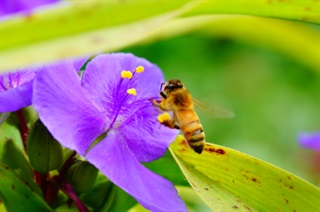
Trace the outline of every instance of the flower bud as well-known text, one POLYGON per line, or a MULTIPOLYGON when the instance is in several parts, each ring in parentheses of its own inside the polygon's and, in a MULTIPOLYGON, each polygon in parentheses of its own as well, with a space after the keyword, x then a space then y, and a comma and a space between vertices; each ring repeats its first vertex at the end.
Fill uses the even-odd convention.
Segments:
POLYGON ((47 129, 39 119, 34 125, 31 131, 28 139, 27 148, 30 162, 33 167, 38 171, 42 173, 46 173, 52 170, 56 169, 61 165, 63 157, 63 151, 62 147, 53 137, 47 129))
POLYGON ((93 186, 95 182, 98 173, 98 169, 87 161, 82 161, 78 160, 70 167, 66 174, 66 179, 70 184, 74 190, 75 192, 80 193, 86 192, 90 190, 93 186))

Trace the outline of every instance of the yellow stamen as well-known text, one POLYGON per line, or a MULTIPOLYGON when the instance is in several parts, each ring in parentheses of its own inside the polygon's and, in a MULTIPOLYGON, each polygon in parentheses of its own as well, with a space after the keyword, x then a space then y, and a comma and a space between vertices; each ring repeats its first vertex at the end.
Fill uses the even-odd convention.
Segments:
POLYGON ((160 123, 164 123, 162 122, 167 121, 171 119, 170 115, 166 112, 163 113, 159 115, 158 116, 157 118, 160 123))
POLYGON ((132 77, 132 72, 123 70, 121 73, 121 77, 124 78, 126 78, 131 79, 132 77))
POLYGON ((128 94, 136 96, 136 90, 133 88, 129 89, 127 91, 128 94))
POLYGON ((138 66, 135 70, 135 72, 140 73, 142 73, 144 71, 144 67, 142 66, 138 66))

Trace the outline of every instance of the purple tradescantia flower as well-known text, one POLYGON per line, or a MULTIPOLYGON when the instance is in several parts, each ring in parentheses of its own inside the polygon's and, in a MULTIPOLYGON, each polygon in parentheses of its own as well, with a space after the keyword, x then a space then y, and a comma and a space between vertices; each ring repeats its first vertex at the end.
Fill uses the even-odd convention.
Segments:
POLYGON ((153 211, 186 211, 185 205, 178 195, 172 183, 146 169, 140 162, 147 162, 157 159, 163 155, 179 131, 169 129, 163 126, 157 121, 158 109, 154 107, 149 98, 158 98, 159 86, 164 80, 161 70, 153 64, 142 58, 138 58, 131 54, 116 53, 99 55, 87 64, 81 81, 76 72, 63 65, 58 65, 40 73, 36 77, 34 91, 34 105, 42 121, 57 140, 64 146, 75 150, 93 164, 113 182, 135 198, 146 208, 153 211), (99 143, 91 147, 96 138, 105 133, 105 136, 99 143))
POLYGON ((298 136, 298 141, 301 147, 302 146, 304 148, 316 150, 316 151, 320 151, 320 132, 318 131, 319 132, 307 133, 300 133, 298 136))
POLYGON ((0 112, 8 112, 15 111, 21 108, 31 105, 32 95, 32 82, 35 75, 35 71, 32 67, 27 69, 21 70, 17 72, 12 73, 8 73, 0 75, 0 112))
POLYGON ((40 6, 55 3, 59 1, 60 0, 1 0, 0 3, 0 17, 5 16, 3 15, 13 14, 11 13, 25 12, 27 15, 33 9, 40 6))
POLYGON ((41 70, 49 69, 57 64, 63 64, 70 69, 72 68, 78 71, 84 63, 88 58, 84 56, 83 58, 69 59, 46 65, 30 67, 17 70, 18 71, 0 74, 0 112, 11 112, 16 111, 24 107, 30 106, 32 103, 33 83, 36 73, 43 71, 41 70))

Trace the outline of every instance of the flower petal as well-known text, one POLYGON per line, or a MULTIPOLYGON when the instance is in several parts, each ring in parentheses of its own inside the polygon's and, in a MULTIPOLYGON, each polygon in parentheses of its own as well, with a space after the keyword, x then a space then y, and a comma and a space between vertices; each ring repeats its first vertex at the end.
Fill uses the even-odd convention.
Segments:
POLYGON ((187 211, 185 204, 178 195, 177 192, 172 183, 154 173, 142 166, 129 150, 125 140, 115 130, 111 130, 107 135, 108 136, 98 144, 88 153, 87 157, 88 161, 94 165, 112 181, 132 196, 137 199, 138 202, 146 208, 153 211, 187 211))
MULTIPOLYGON (((159 113, 158 109, 153 106, 149 100, 147 105, 145 104, 147 106, 141 107, 137 110, 133 111, 132 115, 123 123, 123 127, 121 127, 121 132, 126 140, 130 149, 134 154, 137 159, 142 162, 149 162, 163 156, 169 146, 174 140, 180 131, 171 129, 160 124, 157 119, 157 116, 159 113)), ((136 104, 143 105, 143 103, 138 102, 137 100, 136 104)))
POLYGON ((6 91, 0 92, 0 112, 11 112, 19 110, 21 108, 26 107, 32 104, 32 98, 33 80, 27 82, 22 85, 12 89, 6 91))
POLYGON ((117 113, 116 119, 123 128, 121 131, 130 141, 128 145, 139 161, 148 162, 157 159, 163 155, 170 144, 178 133, 178 131, 163 127, 158 123, 157 118, 160 111, 154 107, 149 99, 152 98, 158 98, 160 85, 164 80, 161 70, 157 66, 142 58, 139 58, 131 54, 121 53, 108 54, 100 55, 91 60, 87 65, 83 76, 82 85, 88 92, 92 100, 102 112, 106 114, 112 120, 117 113), (144 67, 144 73, 135 73, 131 79, 121 79, 122 70, 133 72, 139 65, 144 67), (127 89, 133 87, 137 91, 137 95, 133 96, 127 95, 127 89), (156 126, 156 132, 154 129, 156 126))
POLYGON ((11 112, 16 111, 21 108, 31 105, 32 101, 32 86, 36 68, 34 67, 30 67, 22 69, 15 72, 6 73, 0 75, 0 112, 11 112))
POLYGON ((162 72, 157 66, 142 58, 137 57, 132 54, 124 53, 115 53, 111 54, 106 54, 100 55, 94 58, 87 64, 85 73, 84 74, 82 82, 83 87, 90 93, 94 102, 103 110, 108 110, 108 108, 104 108, 105 105, 117 107, 121 103, 123 98, 127 93, 127 89, 135 88, 137 95, 128 98, 127 102, 148 98, 157 98, 159 95, 159 88, 164 79, 162 72), (124 79, 120 87, 121 73, 123 70, 132 71, 140 65, 143 66, 145 71, 142 73, 135 73, 132 79, 124 79))
POLYGON ((58 0, 28 0, 30 1, 22 0, 2 0, 0 3, 0 16, 12 13, 15 13, 23 11, 28 11, 33 9, 42 5, 54 3, 60 1, 58 0))
POLYGON ((313 133, 300 133, 298 136, 298 140, 300 145, 305 148, 312 149, 317 150, 315 151, 320 151, 320 132, 315 132, 313 133))
POLYGON ((33 103, 36 109, 39 113, 40 118, 52 134, 60 143, 66 147, 76 150, 80 155, 84 155, 86 151, 94 140, 105 131, 105 122, 102 115, 88 99, 80 84, 80 80, 75 69, 74 68, 75 66, 73 62, 68 60, 52 65, 47 69, 42 71, 37 74, 34 82, 33 103))

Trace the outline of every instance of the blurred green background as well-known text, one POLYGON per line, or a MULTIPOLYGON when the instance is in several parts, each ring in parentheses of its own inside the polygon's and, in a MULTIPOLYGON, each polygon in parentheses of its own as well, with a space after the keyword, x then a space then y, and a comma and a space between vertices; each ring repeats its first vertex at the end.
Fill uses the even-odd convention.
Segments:
POLYGON ((214 104, 222 105, 236 114, 234 118, 221 118, 213 119, 206 111, 198 110, 206 135, 206 141, 230 147, 264 160, 301 177, 314 184, 319 185, 319 160, 319 154, 309 150, 302 149, 297 142, 297 134, 302 131, 313 131, 319 129, 319 76, 314 70, 286 55, 271 49, 266 46, 250 44, 226 37, 213 37, 197 32, 161 41, 127 48, 121 51, 130 52, 147 59, 161 67, 167 80, 175 78, 182 80, 194 97, 201 101, 209 108, 214 104))

